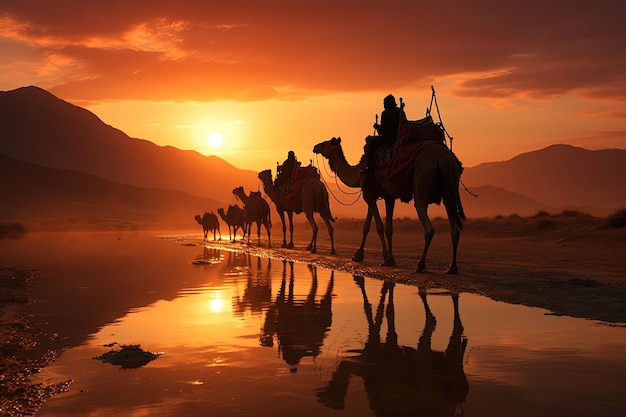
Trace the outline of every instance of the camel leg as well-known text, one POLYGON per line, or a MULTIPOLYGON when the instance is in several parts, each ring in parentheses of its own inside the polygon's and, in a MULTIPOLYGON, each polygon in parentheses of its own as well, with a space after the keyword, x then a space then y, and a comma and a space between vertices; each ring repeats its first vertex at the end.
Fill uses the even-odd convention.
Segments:
POLYGON ((383 260, 382 264, 384 264, 388 253, 387 245, 384 233, 384 226, 377 206, 375 200, 372 204, 368 203, 368 210, 371 211, 373 217, 375 221, 376 226, 376 230, 379 236, 381 243, 383 256, 383 260))
POLYGON ((458 270, 456 261, 458 244, 460 237, 461 232, 459 225, 455 220, 456 216, 455 208, 446 206, 446 209, 450 225, 451 231, 452 253, 452 258, 451 262, 449 266, 445 271, 446 274, 458 274, 458 270))
POLYGON ((336 253, 334 245, 334 229, 328 216, 323 217, 323 218, 326 224, 331 242, 331 249, 330 253, 331 255, 335 255, 336 253))
POLYGON ((284 212, 280 212, 278 213, 282 224, 283 242, 281 246, 281 247, 285 248, 287 247, 286 234, 286 227, 285 216, 284 212))
POLYGON ((270 248, 272 247, 271 240, 270 227, 267 221, 264 221, 263 223, 265 227, 268 237, 268 248, 270 248))
POLYGON ((416 272, 422 273, 426 268, 426 255, 428 251, 430 245, 435 232, 427 213, 428 205, 416 205, 417 214, 420 221, 424 229, 424 246, 422 254, 418 262, 416 272))
POLYGON ((395 205, 395 199, 391 198, 385 198, 386 214, 386 219, 385 234, 387 239, 388 247, 387 253, 383 254, 384 258, 383 266, 394 266, 396 265, 393 253, 392 237, 393 235, 393 216, 395 205))
POLYGON ((293 232, 294 228, 293 223, 293 214, 292 212, 288 212, 287 214, 289 222, 289 226, 290 238, 289 242, 286 247, 289 248, 294 248, 293 237, 293 232))
POLYGON ((248 223, 246 226, 247 238, 247 243, 249 246, 250 242, 251 232, 252 223, 248 223))
POLYGON ((313 212, 306 212, 306 217, 310 224, 312 229, 312 237, 311 241, 307 247, 307 251, 308 250, 312 253, 316 253, 316 242, 318 230, 318 227, 315 221, 313 214, 313 212))
POLYGON ((362 262, 364 258, 364 248, 366 240, 370 230, 371 225, 372 215, 371 211, 368 207, 368 213, 367 211, 366 219, 363 225, 362 232, 362 240, 360 246, 353 255, 352 260, 356 262, 362 262))

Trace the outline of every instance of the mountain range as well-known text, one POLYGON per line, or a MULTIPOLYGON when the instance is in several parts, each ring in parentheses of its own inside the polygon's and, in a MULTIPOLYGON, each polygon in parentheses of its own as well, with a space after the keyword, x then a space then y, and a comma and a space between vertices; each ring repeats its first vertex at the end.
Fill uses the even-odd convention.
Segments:
MULTIPOLYGON (((183 224, 193 225, 193 215, 236 203, 231 190, 242 184, 247 191, 260 188, 256 172, 238 169, 221 158, 166 146, 159 146, 147 140, 133 138, 105 123, 89 111, 66 102, 40 88, 31 86, 0 93, 0 192, 3 202, 0 206, 0 221, 21 221, 41 229, 50 224, 92 223, 96 228, 135 227, 162 222, 163 226, 178 227, 183 224)), ((553 212, 566 209, 582 210, 597 215, 605 215, 626 206, 626 183, 620 169, 626 165, 626 150, 616 149, 594 151, 566 145, 553 146, 520 155, 507 161, 487 163, 465 168, 462 179, 464 184, 477 198, 460 190, 465 209, 469 217, 485 217, 510 214, 529 215, 541 210, 553 212)), ((331 193, 331 207, 334 215, 340 217, 364 217, 366 208, 362 200, 353 205, 341 204, 337 200, 351 200, 354 196, 345 196, 330 179, 326 181, 331 193)), ((396 217, 416 217, 412 204, 397 204, 396 217)), ((431 206, 432 215, 445 215, 441 207, 431 206)))

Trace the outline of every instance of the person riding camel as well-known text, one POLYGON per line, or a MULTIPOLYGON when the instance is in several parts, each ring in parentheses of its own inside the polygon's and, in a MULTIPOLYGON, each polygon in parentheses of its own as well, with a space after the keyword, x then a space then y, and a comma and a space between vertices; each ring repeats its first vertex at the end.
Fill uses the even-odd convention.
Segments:
POLYGON ((287 158, 279 167, 277 177, 275 182, 275 186, 285 189, 290 185, 293 175, 295 169, 300 166, 300 162, 297 159, 293 150, 289 150, 287 158))
POLYGON ((403 109, 397 106, 395 98, 392 94, 388 94, 383 101, 384 109, 381 115, 381 124, 376 123, 372 126, 378 132, 379 136, 372 136, 366 149, 366 158, 367 166, 365 169, 366 172, 375 172, 375 160, 377 150, 385 146, 389 146, 398 140, 400 125, 407 120, 403 109))

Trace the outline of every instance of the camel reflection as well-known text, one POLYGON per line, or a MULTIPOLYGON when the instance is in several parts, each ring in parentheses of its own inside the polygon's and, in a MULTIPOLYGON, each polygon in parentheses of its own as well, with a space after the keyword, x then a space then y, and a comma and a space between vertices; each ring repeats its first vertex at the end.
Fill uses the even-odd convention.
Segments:
POLYGON ((247 270, 245 288, 243 294, 234 296, 232 300, 233 314, 241 318, 248 309, 254 315, 260 315, 271 303, 271 258, 265 258, 257 257, 256 269, 252 267, 251 255, 245 254, 245 258, 246 262, 245 266, 247 270), (262 267, 265 260, 266 268, 262 267))
POLYGON ((454 313, 453 329, 446 351, 433 351, 431 345, 432 336, 436 326, 436 320, 429 307, 425 291, 419 291, 426 315, 425 326, 416 348, 397 345, 393 294, 395 283, 384 282, 375 316, 373 316, 372 307, 367 298, 363 278, 354 277, 363 294, 365 314, 368 322, 369 336, 363 350, 351 351, 359 355, 340 361, 329 383, 317 392, 318 400, 330 408, 343 409, 350 378, 354 375, 363 378, 371 409, 376 416, 454 416, 457 409, 464 401, 469 388, 463 368, 463 359, 468 340, 463 335, 463 328, 459 314, 458 294, 452 294, 454 313), (380 342, 380 332, 385 310, 385 300, 388 296, 386 312, 388 334, 385 342, 380 342))
POLYGON ((203 249, 202 255, 197 256, 195 260, 191 263, 195 265, 208 266, 216 265, 222 262, 222 256, 220 250, 213 248, 209 248, 205 246, 203 249))
POLYGON ((297 300, 294 291, 294 275, 293 262, 283 261, 283 272, 280 289, 277 294, 275 303, 268 309, 260 341, 263 346, 272 347, 274 343, 274 335, 276 335, 278 350, 285 362, 290 365, 291 372, 297 372, 297 367, 303 357, 316 357, 320 354, 324 339, 332 321, 332 292, 334 284, 334 271, 332 271, 326 290, 320 301, 316 302, 318 284, 317 267, 308 265, 312 277, 310 289, 304 300, 297 300), (287 288, 287 262, 289 266, 289 283, 287 288))

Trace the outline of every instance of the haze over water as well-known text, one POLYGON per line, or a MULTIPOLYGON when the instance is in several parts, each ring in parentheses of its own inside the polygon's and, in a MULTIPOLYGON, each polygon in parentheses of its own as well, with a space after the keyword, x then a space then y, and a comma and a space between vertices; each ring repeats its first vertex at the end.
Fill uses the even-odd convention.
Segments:
POLYGON ((47 329, 59 333, 67 349, 38 376, 42 381, 73 380, 69 392, 49 399, 37 416, 215 415, 286 416, 332 415, 351 416, 378 415, 391 410, 411 415, 520 416, 536 415, 567 416, 622 416, 626 406, 621 390, 626 382, 626 329, 580 319, 547 315, 547 311, 497 302, 475 295, 460 293, 456 321, 453 296, 443 289, 430 289, 423 299, 417 287, 389 283, 336 271, 203 247, 196 236, 170 236, 157 238, 151 233, 116 233, 30 234, 17 241, 0 241, 0 264, 40 270, 32 295, 41 301, 30 306, 38 319, 47 322, 47 329), (120 346, 112 344, 140 344, 143 350, 163 354, 140 368, 126 369, 93 358, 120 346))

